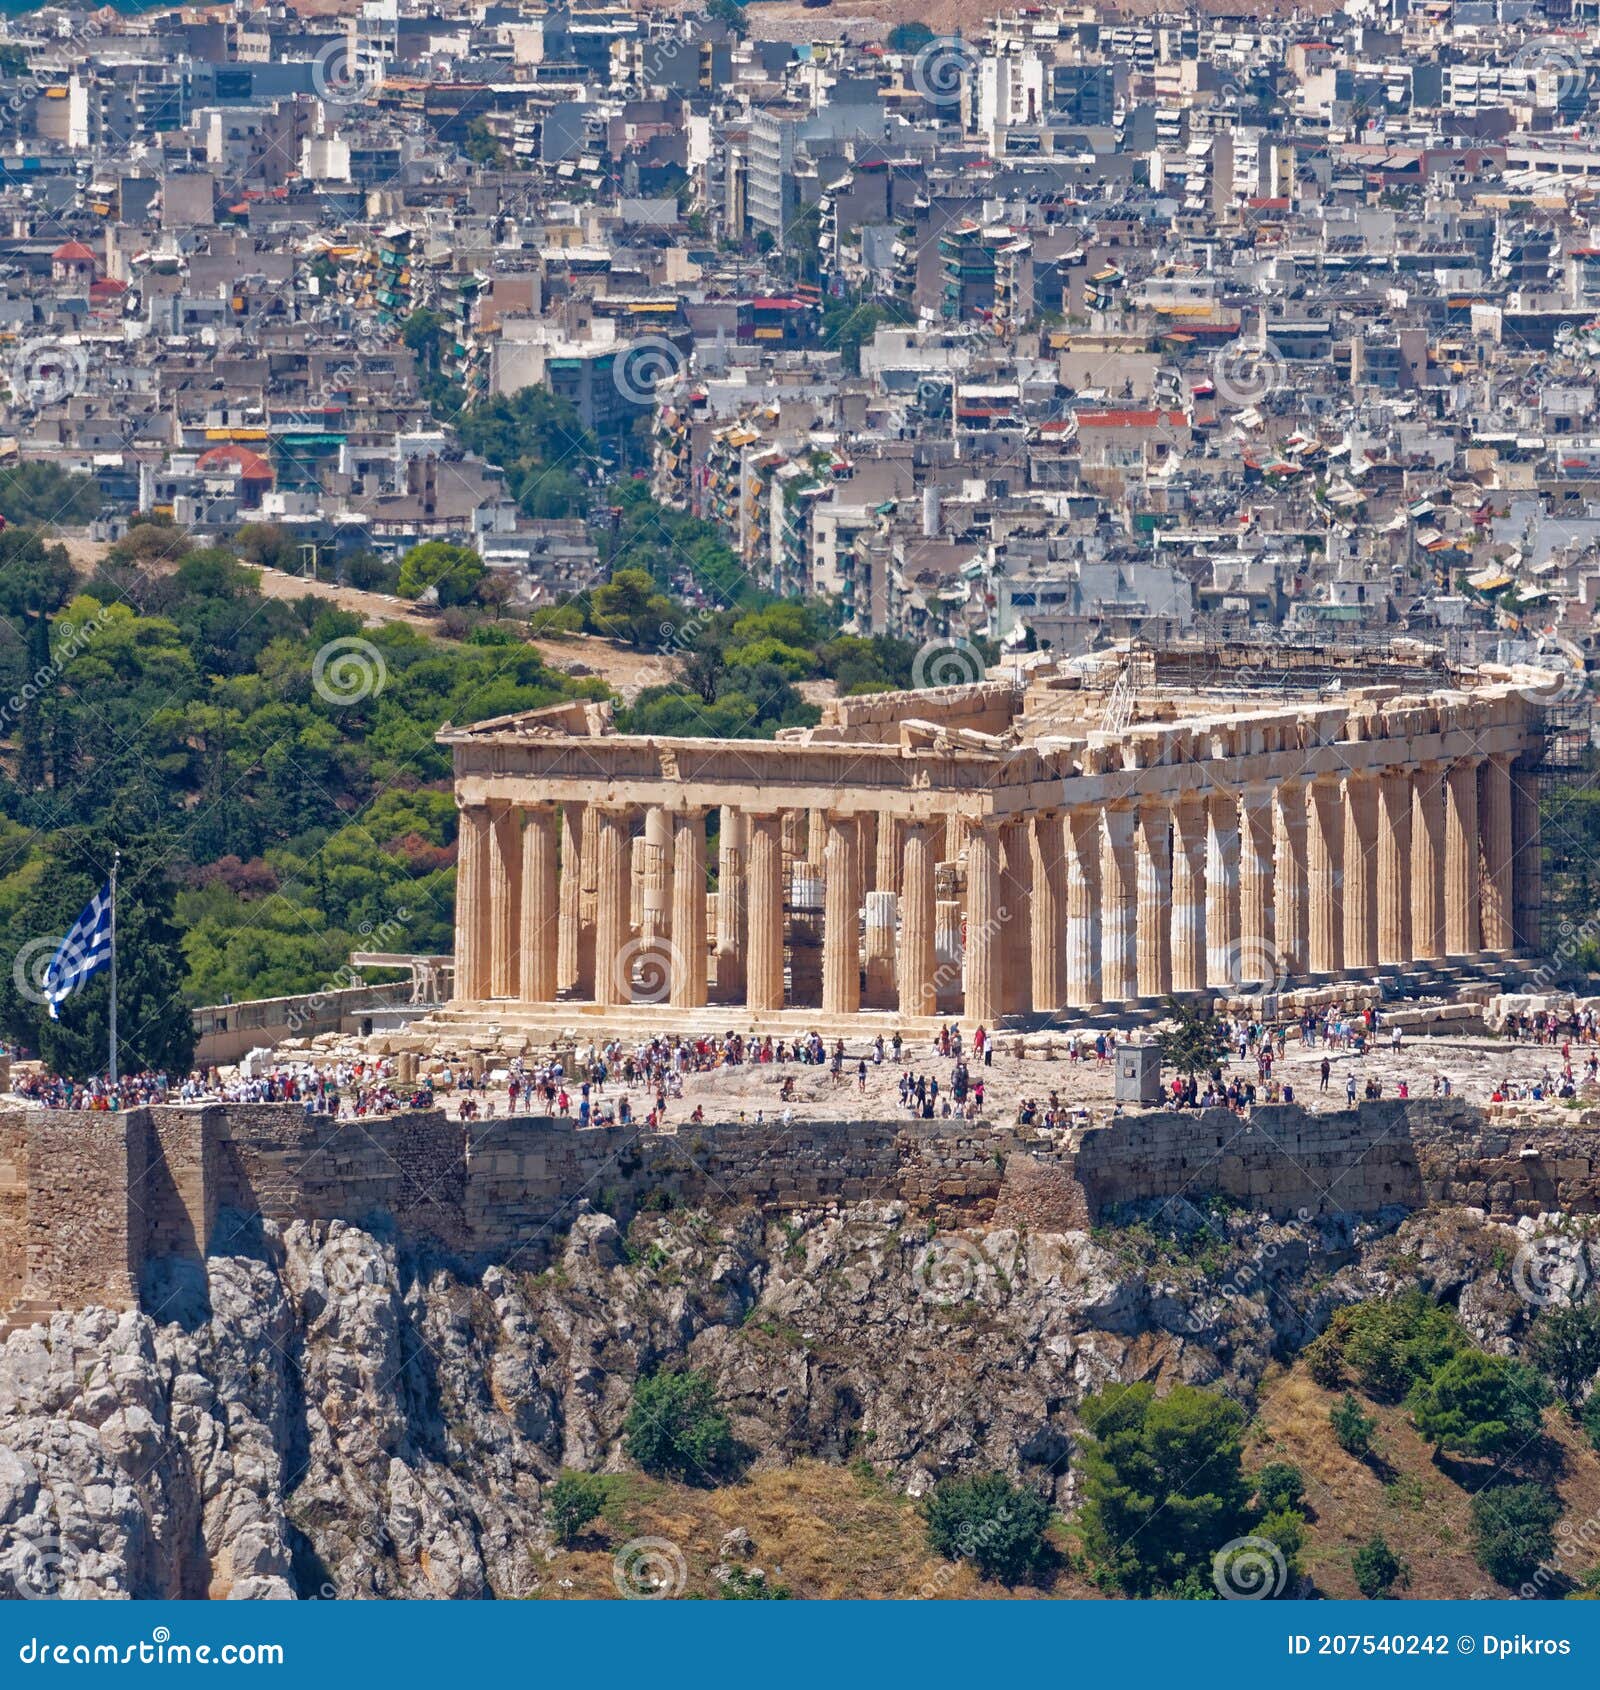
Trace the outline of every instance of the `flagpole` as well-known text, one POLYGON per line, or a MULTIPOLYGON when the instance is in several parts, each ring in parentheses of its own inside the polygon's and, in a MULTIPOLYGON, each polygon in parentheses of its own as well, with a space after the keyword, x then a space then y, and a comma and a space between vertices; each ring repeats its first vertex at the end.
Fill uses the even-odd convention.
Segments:
POLYGON ((115 849, 110 875, 110 938, 111 942, 110 971, 109 1038, 109 1082, 112 1089, 116 1087, 118 1079, 117 997, 116 914, 117 871, 120 860, 120 851, 115 849))

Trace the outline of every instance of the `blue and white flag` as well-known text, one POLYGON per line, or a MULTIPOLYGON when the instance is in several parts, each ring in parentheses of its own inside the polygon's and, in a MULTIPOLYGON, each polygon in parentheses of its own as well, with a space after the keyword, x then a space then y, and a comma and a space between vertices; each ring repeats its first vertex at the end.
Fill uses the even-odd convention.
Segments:
POLYGON ((109 879, 87 904, 65 937, 44 973, 43 986, 51 1019, 58 1019, 58 1006, 112 959, 113 935, 113 884, 109 879))

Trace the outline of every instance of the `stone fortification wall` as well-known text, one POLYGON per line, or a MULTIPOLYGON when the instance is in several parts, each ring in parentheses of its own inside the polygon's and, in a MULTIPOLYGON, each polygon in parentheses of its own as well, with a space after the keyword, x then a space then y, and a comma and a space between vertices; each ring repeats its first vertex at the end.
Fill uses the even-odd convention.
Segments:
POLYGON ((1600 1210, 1600 1131, 1579 1126, 1505 1127, 1458 1100, 1372 1102, 1345 1113, 1313 1114, 1296 1106, 1262 1107, 1245 1120, 1224 1111, 1132 1113, 1058 1143, 1025 1142, 1007 1130, 939 1122, 802 1122, 790 1125, 713 1124, 664 1135, 526 1116, 463 1127, 435 1111, 337 1123, 284 1105, 153 1108, 116 1115, 22 1110, 0 1115, 0 1308, 27 1313, 94 1302, 133 1307, 145 1263, 156 1257, 198 1257, 218 1244, 224 1215, 376 1222, 481 1261, 537 1250, 562 1231, 581 1199, 623 1215, 655 1202, 794 1208, 832 1201, 900 1200, 940 1218, 1057 1229, 1095 1225, 1131 1201, 1224 1195, 1274 1214, 1376 1211, 1429 1204, 1478 1206, 1499 1217, 1600 1210))

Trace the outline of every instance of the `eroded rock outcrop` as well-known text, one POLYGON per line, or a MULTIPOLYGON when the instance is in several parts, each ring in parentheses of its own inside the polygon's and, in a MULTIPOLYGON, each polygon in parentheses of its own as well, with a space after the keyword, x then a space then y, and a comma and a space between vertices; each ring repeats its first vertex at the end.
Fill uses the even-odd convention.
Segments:
POLYGON ((1076 1403, 1108 1380, 1214 1381, 1248 1397, 1270 1359, 1297 1351, 1341 1304, 1419 1282, 1456 1302, 1474 1336, 1492 1348, 1513 1348, 1528 1309, 1508 1288, 1503 1264, 1516 1234, 1471 1212, 1287 1221, 1151 1205, 1103 1232, 1033 1232, 1007 1227, 935 1234, 900 1203, 854 1204, 773 1219, 748 1210, 640 1216, 625 1235, 608 1215, 583 1210, 542 1272, 513 1258, 469 1278, 450 1260, 339 1222, 243 1227, 200 1268, 157 1263, 138 1314, 87 1309, 11 1335, 0 1352, 0 1585, 9 1595, 511 1597, 535 1588, 544 1562, 540 1490, 562 1468, 622 1467, 621 1431, 636 1378, 664 1364, 707 1371, 755 1462, 869 1457, 913 1493, 944 1472, 977 1465, 1028 1473, 1068 1503, 1076 1403))

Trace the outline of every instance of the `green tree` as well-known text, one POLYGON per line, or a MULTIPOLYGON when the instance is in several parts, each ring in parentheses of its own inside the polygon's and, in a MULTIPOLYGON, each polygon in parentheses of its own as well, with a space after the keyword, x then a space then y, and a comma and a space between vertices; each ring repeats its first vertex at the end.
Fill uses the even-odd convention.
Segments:
POLYGON ((1409 1583, 1409 1573, 1404 1563, 1394 1552, 1381 1535, 1376 1534, 1352 1554, 1352 1567, 1357 1586, 1362 1596, 1369 1600, 1389 1599, 1393 1594, 1393 1587, 1398 1583, 1403 1587, 1409 1583))
POLYGON ((0 515, 11 525, 75 526, 88 523, 100 512, 102 497, 98 484, 88 475, 65 471, 52 464, 33 462, 20 464, 0 475, 0 515))
POLYGON ((1563 1402, 1571 1409, 1584 1397, 1600 1369, 1600 1302, 1593 1301, 1582 1304, 1544 1307, 1535 1321, 1528 1338, 1527 1354, 1532 1365, 1548 1378, 1563 1402))
POLYGON ((1157 1034, 1162 1063, 1189 1077, 1209 1072, 1226 1060, 1230 1049, 1229 1035, 1221 1022, 1214 1017, 1196 1010, 1180 1000, 1169 1000, 1166 1013, 1169 1025, 1163 1025, 1157 1034))
POLYGON ((1367 1393, 1380 1401, 1399 1402, 1416 1383, 1432 1378, 1449 1359, 1470 1344, 1453 1311, 1438 1304, 1417 1289, 1392 1298, 1348 1306, 1337 1311, 1327 1331, 1317 1340, 1318 1366, 1336 1378, 1347 1365, 1367 1393))
POLYGON ((1346 1453, 1358 1459, 1364 1459, 1372 1450, 1377 1421, 1363 1411, 1357 1398, 1347 1390, 1330 1412, 1329 1421, 1337 1442, 1346 1453))
POLYGON ((683 617, 682 607, 677 601, 656 590, 650 576, 638 568, 614 571, 608 582, 594 590, 590 596, 590 622, 593 630, 641 649, 654 649, 671 640, 683 617))
POLYGON ((1451 1359, 1433 1379, 1418 1383, 1407 1400, 1417 1432, 1439 1450, 1449 1450, 1472 1456, 1512 1455, 1542 1430, 1541 1410, 1552 1398, 1546 1383, 1524 1363, 1466 1349, 1451 1359))
POLYGON ((1050 1517, 1049 1504, 1028 1486, 1014 1485, 1004 1474, 996 1472, 971 1478, 951 1477, 940 1480, 922 1503, 930 1548, 951 1560, 970 1559, 983 1577, 1013 1587, 1019 1584, 1047 1585, 1056 1559, 1045 1536, 1050 1517))
POLYGON ((899 23, 887 34, 886 45, 890 51, 896 53, 915 53, 935 38, 933 30, 926 24, 919 21, 899 23))
POLYGON ((570 1546, 586 1526, 600 1514, 605 1504, 605 1481, 598 1476, 563 1469, 545 1495, 545 1512, 556 1540, 564 1546, 570 1546))
POLYGON ((729 1421, 717 1405, 711 1381, 702 1372, 660 1372, 638 1380, 623 1430, 628 1456, 648 1473, 689 1484, 712 1485, 734 1469, 738 1452, 729 1421))
POLYGON ((472 601, 487 572, 479 555, 469 547, 438 541, 428 541, 414 547, 405 554, 399 571, 398 592, 404 598, 417 599, 430 588, 434 589, 440 606, 461 605, 472 601))
POLYGON ((1474 1532, 1474 1553, 1479 1565, 1502 1585, 1511 1588, 1530 1578, 1554 1552, 1554 1527, 1561 1513, 1561 1501, 1541 1485, 1526 1482, 1488 1488, 1475 1495, 1470 1508, 1474 1532))
POLYGON ((1233 1401, 1181 1384, 1159 1398, 1148 1383, 1111 1386, 1084 1401, 1080 1412, 1088 1435, 1083 1457, 1085 1539, 1103 1578, 1131 1594, 1142 1595, 1174 1587, 1187 1578, 1210 1582, 1213 1555, 1230 1540, 1249 1532, 1249 1488, 1241 1463, 1243 1413, 1233 1401))
POLYGON ((1257 1504, 1264 1513, 1270 1514, 1300 1510, 1305 1491, 1303 1475, 1298 1467, 1290 1463, 1276 1462, 1263 1466, 1255 1476, 1257 1504))

